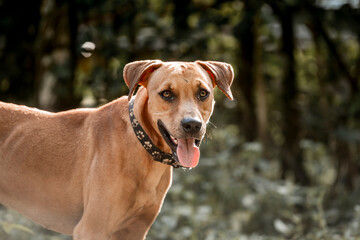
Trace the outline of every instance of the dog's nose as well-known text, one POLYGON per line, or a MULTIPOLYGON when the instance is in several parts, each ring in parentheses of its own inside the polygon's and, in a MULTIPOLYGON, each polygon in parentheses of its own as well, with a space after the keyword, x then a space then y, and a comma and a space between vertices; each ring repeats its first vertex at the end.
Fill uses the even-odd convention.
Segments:
POLYGON ((191 134, 198 133, 200 131, 202 124, 198 119, 190 118, 184 118, 181 122, 183 129, 186 133, 193 133, 191 134))

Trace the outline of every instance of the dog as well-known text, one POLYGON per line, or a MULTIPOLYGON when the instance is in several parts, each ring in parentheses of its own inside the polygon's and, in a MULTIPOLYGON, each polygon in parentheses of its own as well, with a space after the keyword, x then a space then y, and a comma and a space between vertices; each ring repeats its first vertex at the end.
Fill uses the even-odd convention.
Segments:
POLYGON ((123 72, 124 79, 130 90, 129 94, 100 107, 92 109, 77 109, 56 113, 52 113, 14 104, 0 102, 0 203, 16 210, 46 228, 67 235, 72 235, 74 240, 134 240, 145 239, 147 233, 159 212, 172 180, 172 169, 177 167, 192 168, 197 166, 200 157, 199 146, 206 131, 206 125, 213 111, 214 103, 214 89, 216 85, 229 99, 233 98, 230 88, 234 75, 231 65, 222 62, 208 61, 184 62, 163 62, 159 60, 135 61, 126 65, 123 72))

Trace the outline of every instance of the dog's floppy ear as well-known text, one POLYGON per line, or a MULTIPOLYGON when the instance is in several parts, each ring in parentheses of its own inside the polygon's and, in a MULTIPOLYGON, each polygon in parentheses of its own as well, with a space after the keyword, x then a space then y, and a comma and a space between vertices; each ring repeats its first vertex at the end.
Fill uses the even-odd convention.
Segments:
POLYGON ((162 65, 162 61, 158 60, 145 60, 143 61, 138 61, 132 62, 128 64, 124 67, 123 74, 124 80, 128 87, 129 87, 129 91, 128 98, 130 100, 135 90, 137 85, 145 82, 151 73, 162 65))
POLYGON ((209 75, 213 82, 214 86, 218 86, 218 87, 226 96, 228 98, 233 101, 233 96, 230 87, 233 81, 234 75, 233 69, 231 65, 223 62, 211 61, 196 61, 196 63, 197 63, 203 67, 209 75))

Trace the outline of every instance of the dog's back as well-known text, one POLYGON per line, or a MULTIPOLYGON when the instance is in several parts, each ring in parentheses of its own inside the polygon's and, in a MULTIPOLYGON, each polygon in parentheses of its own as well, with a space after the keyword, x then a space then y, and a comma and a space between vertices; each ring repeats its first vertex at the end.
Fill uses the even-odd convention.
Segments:
POLYGON ((32 108, 27 107, 9 103, 0 102, 0 143, 3 144, 4 142, 16 127, 27 121, 31 121, 38 118, 42 116, 50 115, 50 113, 32 108))

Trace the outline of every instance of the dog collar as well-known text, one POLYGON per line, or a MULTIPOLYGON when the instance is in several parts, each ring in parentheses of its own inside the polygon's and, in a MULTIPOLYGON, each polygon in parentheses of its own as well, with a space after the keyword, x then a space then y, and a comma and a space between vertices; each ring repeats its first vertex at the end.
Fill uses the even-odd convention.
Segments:
POLYGON ((133 97, 129 103, 129 111, 130 121, 136 136, 139 141, 145 149, 152 157, 155 161, 160 162, 164 164, 170 165, 175 168, 178 168, 182 166, 179 163, 178 158, 175 152, 171 151, 173 152, 170 154, 162 151, 153 143, 148 135, 142 127, 139 122, 135 117, 134 110, 133 111, 134 105, 134 99, 133 97))

